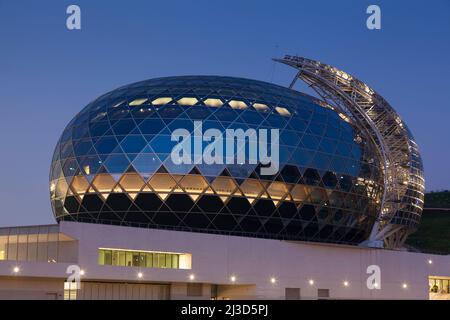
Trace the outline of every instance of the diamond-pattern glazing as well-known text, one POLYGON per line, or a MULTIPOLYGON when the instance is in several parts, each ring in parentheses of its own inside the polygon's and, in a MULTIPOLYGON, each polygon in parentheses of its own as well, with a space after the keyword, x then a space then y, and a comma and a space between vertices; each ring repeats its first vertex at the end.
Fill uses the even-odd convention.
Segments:
POLYGON ((51 201, 56 220, 64 220, 125 225, 270 238, 357 244, 366 239, 376 218, 383 189, 383 179, 381 169, 374 164, 375 147, 360 136, 353 125, 314 98, 286 88, 263 82, 238 78, 207 76, 185 76, 147 80, 119 88, 100 97, 86 106, 66 127, 56 146, 51 166, 50 181, 51 201), (223 132, 228 128, 280 129, 280 172, 272 176, 261 176, 258 164, 208 164, 174 165, 169 155, 176 142, 171 141, 170 134, 179 127, 192 131, 195 120, 202 120, 204 129, 215 128, 223 132))

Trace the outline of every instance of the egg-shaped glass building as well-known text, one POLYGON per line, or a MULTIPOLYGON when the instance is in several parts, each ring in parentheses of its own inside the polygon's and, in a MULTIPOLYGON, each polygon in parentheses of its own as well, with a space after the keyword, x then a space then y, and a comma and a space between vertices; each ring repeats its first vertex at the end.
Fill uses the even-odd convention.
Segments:
MULTIPOLYGON (((51 202, 56 219, 74 221, 111 224, 278 239, 357 244, 367 239, 378 215, 384 190, 383 173, 374 143, 364 138, 350 119, 318 99, 288 88, 264 82, 239 78, 210 76, 182 76, 153 79, 139 82, 113 90, 90 103, 70 121, 57 143, 51 165, 50 182, 51 202), (210 164, 198 159, 188 163, 175 163, 170 155, 179 141, 173 140, 173 133, 180 128, 195 135, 199 123, 203 132, 214 128, 225 135, 227 130, 278 130, 279 170, 272 175, 264 175, 261 162, 236 160, 210 164)), ((202 147, 206 148, 209 142, 202 140, 202 147)), ((192 147, 195 159, 196 148, 192 147)))

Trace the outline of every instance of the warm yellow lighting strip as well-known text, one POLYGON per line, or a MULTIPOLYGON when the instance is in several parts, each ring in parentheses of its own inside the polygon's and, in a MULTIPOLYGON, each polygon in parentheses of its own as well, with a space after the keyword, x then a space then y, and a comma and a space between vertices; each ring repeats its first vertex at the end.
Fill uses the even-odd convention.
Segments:
MULTIPOLYGON (((117 183, 107 174, 101 174, 103 177, 96 177, 90 186, 84 178, 80 181, 74 179, 66 192, 77 195, 80 198, 89 193, 99 193, 105 200, 112 193, 127 193, 133 200, 141 192, 151 192, 157 195, 164 201, 170 194, 177 193, 183 193, 189 195, 195 201, 203 194, 217 194, 225 203, 230 197, 243 196, 251 203, 256 199, 265 199, 269 198, 278 202, 279 200, 286 201, 315 203, 327 200, 326 192, 330 190, 314 186, 281 182, 270 182, 258 181, 254 179, 245 179, 240 186, 231 177, 219 177, 208 184, 205 179, 198 176, 187 175, 183 176, 179 175, 173 178, 168 174, 156 174, 147 184, 142 180, 131 179, 129 184, 124 182, 125 176, 132 176, 137 174, 127 174, 117 183), (152 181, 157 175, 160 182, 167 182, 167 179, 171 179, 172 183, 160 185, 157 181, 152 181), (102 183, 96 184, 102 180, 102 183)), ((367 180, 362 178, 358 178, 358 184, 365 188, 368 198, 375 187, 378 188, 378 184, 371 180, 367 180)), ((61 195, 52 195, 53 198, 61 197, 61 195)))
POLYGON ((235 100, 231 100, 227 103, 234 109, 237 109, 242 110, 247 108, 248 106, 243 101, 235 100))
POLYGON ((140 98, 142 99, 136 99, 128 104, 130 105, 128 106, 137 106, 141 105, 147 101, 149 99, 145 98, 140 98))
MULTIPOLYGON (((179 105, 186 106, 193 106, 198 104, 199 100, 194 97, 181 97, 176 101, 179 105)), ((228 105, 232 108, 238 110, 243 110, 249 107, 244 101, 238 100, 229 100, 228 105)), ((206 98, 203 102, 206 106, 211 107, 219 107, 223 106, 223 101, 218 98, 206 98)), ((173 101, 173 98, 169 97, 160 97, 151 101, 152 105, 158 106, 167 104, 173 101)), ((262 112, 267 112, 271 110, 268 105, 261 103, 254 103, 250 105, 255 109, 262 112)), ((277 113, 283 116, 291 116, 291 112, 287 108, 278 106, 275 109, 277 113)), ((131 106, 139 106, 149 100, 145 98, 136 99, 128 104, 131 106)))
POLYGON ((183 97, 177 101, 179 105, 192 106, 198 103, 198 100, 196 98, 190 97, 183 97))
POLYGON ((132 253, 154 253, 165 254, 184 255, 192 255, 189 253, 171 252, 162 251, 158 251, 140 250, 125 249, 119 248, 113 248, 103 247, 99 247, 98 250, 102 250, 119 251, 127 252, 132 253))
POLYGON ((170 97, 159 97, 161 98, 154 99, 152 102, 153 105, 163 105, 167 104, 172 101, 172 98, 170 97))
POLYGON ((291 114, 286 108, 282 107, 275 107, 275 109, 280 115, 285 116, 291 116, 291 114))
POLYGON ((211 98, 207 98, 209 99, 204 100, 204 104, 207 106, 212 107, 219 107, 223 105, 223 102, 219 99, 211 98))
POLYGON ((269 109, 269 107, 267 105, 259 103, 254 103, 253 106, 256 110, 261 111, 268 111, 269 109))

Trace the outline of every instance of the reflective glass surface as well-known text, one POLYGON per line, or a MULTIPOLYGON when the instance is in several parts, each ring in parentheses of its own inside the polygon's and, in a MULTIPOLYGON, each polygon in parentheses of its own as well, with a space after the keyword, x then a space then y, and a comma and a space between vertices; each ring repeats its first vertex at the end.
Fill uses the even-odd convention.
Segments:
POLYGON ((146 80, 119 88, 104 95, 89 104, 67 125, 56 146, 51 166, 50 181, 51 201, 56 220, 63 220, 124 225, 269 238, 355 244, 365 240, 376 218, 383 189, 383 179, 381 169, 375 165, 375 147, 360 136, 356 128, 331 109, 320 105, 314 98, 293 90, 265 82, 238 78, 207 76, 184 76, 146 80), (278 173, 270 176, 261 175, 260 164, 189 164, 177 165, 172 162, 170 152, 177 142, 171 140, 171 133, 178 128, 194 131, 194 121, 202 121, 203 129, 214 128, 223 132, 227 129, 280 129, 280 164, 278 173))

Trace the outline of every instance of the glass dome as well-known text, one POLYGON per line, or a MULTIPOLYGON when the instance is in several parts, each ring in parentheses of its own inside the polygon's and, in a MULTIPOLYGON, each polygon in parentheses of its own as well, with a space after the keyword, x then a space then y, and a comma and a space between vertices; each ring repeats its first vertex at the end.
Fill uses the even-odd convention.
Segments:
POLYGON ((98 223, 281 239, 356 244, 366 239, 379 211, 379 204, 383 191, 383 175, 375 160, 376 154, 374 146, 363 138, 349 120, 315 98, 287 88, 259 81, 238 78, 211 76, 183 76, 147 80, 121 87, 102 96, 89 104, 67 125, 56 146, 50 171, 50 190, 52 207, 57 221, 63 220, 98 223), (279 129, 279 173, 266 177, 260 173, 261 164, 174 164, 169 154, 177 142, 171 140, 171 133, 180 127, 193 132, 194 121, 202 121, 203 129, 214 128, 223 132, 227 129, 279 129))

